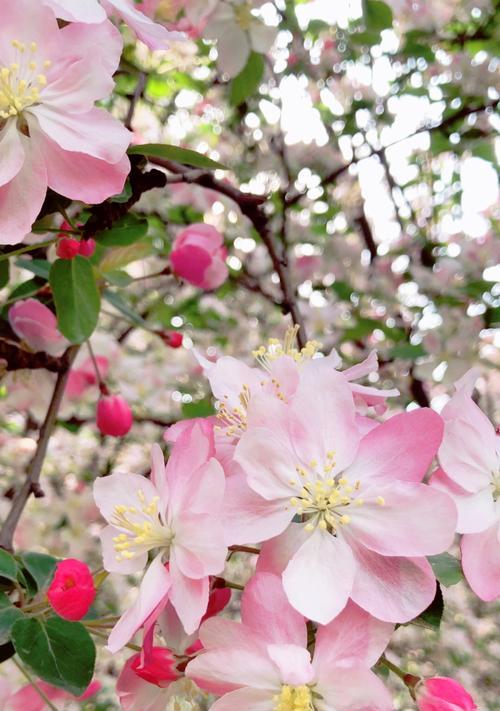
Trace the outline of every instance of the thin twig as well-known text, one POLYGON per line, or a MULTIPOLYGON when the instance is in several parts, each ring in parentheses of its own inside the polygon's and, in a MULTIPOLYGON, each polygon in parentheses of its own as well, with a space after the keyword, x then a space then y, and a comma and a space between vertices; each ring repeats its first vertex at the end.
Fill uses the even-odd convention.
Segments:
POLYGON ((39 480, 49 441, 53 431, 66 386, 70 368, 79 349, 80 345, 70 346, 66 354, 66 368, 58 374, 51 401, 41 428, 35 454, 28 468, 25 482, 15 495, 8 515, 0 531, 0 547, 9 550, 13 550, 13 537, 25 506, 31 494, 37 497, 44 496, 39 484, 39 480))

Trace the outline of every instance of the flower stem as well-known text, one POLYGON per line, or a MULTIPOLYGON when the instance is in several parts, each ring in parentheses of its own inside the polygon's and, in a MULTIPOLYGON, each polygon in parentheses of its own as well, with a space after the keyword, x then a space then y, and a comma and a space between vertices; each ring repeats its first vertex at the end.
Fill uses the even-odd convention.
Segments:
MULTIPOLYGON (((0 262, 8 259, 37 249, 46 247, 50 245, 56 240, 51 239, 43 242, 38 243, 34 245, 28 245, 24 247, 18 249, 4 254, 0 254, 0 262)), ((50 230, 44 229, 43 232, 46 232, 50 230)))

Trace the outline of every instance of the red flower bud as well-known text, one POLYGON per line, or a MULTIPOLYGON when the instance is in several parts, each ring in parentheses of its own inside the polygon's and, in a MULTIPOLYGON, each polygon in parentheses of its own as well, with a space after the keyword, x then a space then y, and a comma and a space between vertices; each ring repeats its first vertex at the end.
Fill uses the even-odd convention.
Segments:
POLYGON ((101 398, 97 404, 96 423, 98 428, 102 434, 118 437, 126 435, 131 428, 133 421, 133 417, 130 407, 123 397, 116 395, 108 395, 101 398))
POLYGON ((47 597, 51 606, 58 615, 66 620, 77 621, 86 615, 95 597, 96 592, 92 575, 87 565, 78 559, 67 559, 58 563, 52 582, 47 592, 47 597))
POLYGON ((87 239, 82 239, 79 244, 79 254, 85 257, 90 257, 94 254, 96 246, 96 242, 92 237, 87 239))
POLYGON ((161 333, 161 337, 166 345, 172 348, 178 348, 182 346, 183 340, 183 334, 177 331, 164 331, 161 333))
POLYGON ((464 688, 458 682, 453 679, 444 677, 437 677, 424 680, 421 684, 417 686, 417 705, 420 711, 475 711, 477 707, 472 698, 464 688))
POLYGON ((142 654, 138 653, 131 658, 131 667, 135 674, 152 684, 162 687, 166 687, 173 681, 179 677, 179 673, 175 669, 175 661, 169 649, 158 647, 154 647, 146 654, 142 654))
POLYGON ((72 259, 79 253, 80 247, 80 242, 73 238, 67 237, 63 237, 57 242, 56 252, 57 256, 62 259, 72 259))

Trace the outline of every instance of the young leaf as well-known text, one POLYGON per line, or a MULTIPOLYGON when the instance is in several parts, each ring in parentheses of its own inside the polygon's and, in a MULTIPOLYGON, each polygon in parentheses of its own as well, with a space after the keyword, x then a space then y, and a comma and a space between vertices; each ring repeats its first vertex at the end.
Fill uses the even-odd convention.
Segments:
POLYGON ((127 152, 132 155, 136 154, 169 160, 189 166, 198 168, 215 169, 221 169, 226 170, 227 168, 220 163, 215 161, 204 155, 191 150, 178 147, 166 144, 145 144, 133 146, 127 152))
POLYGON ((85 627, 80 622, 69 622, 56 616, 43 621, 35 618, 18 619, 14 624, 11 631, 11 638, 17 653, 21 659, 38 677, 51 684, 61 688, 76 696, 83 694, 92 679, 95 662, 95 646, 85 627))
POLYGON ((263 76, 265 67, 262 55, 252 52, 249 57, 247 63, 243 69, 233 80, 231 84, 230 99, 230 103, 234 106, 239 106, 250 96, 256 92, 263 76))
POLYGON ((16 620, 24 616, 19 608, 14 606, 6 594, 2 592, 0 595, 0 646, 6 643, 9 642, 11 629, 16 620))
POLYGON ((4 550, 0 548, 0 578, 5 578, 12 581, 17 581, 18 571, 18 565, 14 557, 4 550))
POLYGON ((78 255, 73 260, 59 259, 52 264, 50 271, 49 279, 55 302, 59 329, 68 340, 74 343, 80 343, 86 340, 93 332, 97 324, 100 308, 100 296, 95 279, 92 266, 87 259, 78 255))
POLYGON ((20 558, 23 565, 35 582, 39 590, 44 589, 49 583, 52 577, 58 561, 57 559, 49 555, 33 552, 27 552, 21 554, 20 558))
POLYGON ((458 560, 448 553, 444 553, 428 557, 429 562, 439 582, 446 587, 452 586, 464 579, 460 562, 458 560))
POLYGON ((425 627, 434 631, 438 631, 439 630, 444 610, 444 601, 440 585, 438 583, 434 600, 432 602, 416 619, 412 621, 415 624, 425 627))
POLYGON ((393 14, 391 8, 386 3, 379 0, 366 0, 365 5, 365 20, 366 26, 369 31, 379 32, 385 29, 391 28, 393 23, 393 14))

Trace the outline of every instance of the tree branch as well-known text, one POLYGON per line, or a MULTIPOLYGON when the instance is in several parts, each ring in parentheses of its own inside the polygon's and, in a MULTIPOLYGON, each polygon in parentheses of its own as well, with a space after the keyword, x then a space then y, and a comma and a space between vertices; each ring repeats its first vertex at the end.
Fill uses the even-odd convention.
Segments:
POLYGON ((15 495, 8 515, 0 531, 0 547, 12 551, 15 531, 25 506, 31 494, 38 498, 44 495, 39 483, 40 475, 51 435, 52 435, 68 378, 70 368, 79 349, 79 345, 69 347, 65 354, 66 360, 66 368, 59 372, 46 416, 41 428, 35 454, 28 468, 25 482, 15 495))

